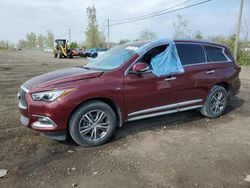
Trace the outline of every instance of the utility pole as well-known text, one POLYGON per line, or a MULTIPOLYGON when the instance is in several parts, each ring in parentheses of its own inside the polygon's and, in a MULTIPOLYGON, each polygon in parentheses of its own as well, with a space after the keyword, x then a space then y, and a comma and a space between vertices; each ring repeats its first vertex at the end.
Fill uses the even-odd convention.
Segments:
POLYGON ((110 44, 109 39, 110 35, 109 37, 110 34, 110 31, 109 26, 110 28, 109 19, 108 17, 107 22, 107 47, 110 48, 110 44))
POLYGON ((237 29, 235 37, 234 52, 234 57, 236 61, 237 59, 238 48, 239 38, 241 24, 241 20, 243 7, 243 1, 245 0, 241 0, 240 5, 240 11, 238 17, 237 29))
POLYGON ((71 30, 69 28, 69 45, 71 42, 71 30))

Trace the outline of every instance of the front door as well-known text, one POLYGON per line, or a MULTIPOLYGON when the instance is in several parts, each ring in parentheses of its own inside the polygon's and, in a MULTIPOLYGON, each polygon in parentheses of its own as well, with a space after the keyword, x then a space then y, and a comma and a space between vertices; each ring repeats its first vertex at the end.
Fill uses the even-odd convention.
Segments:
POLYGON ((142 75, 129 74, 125 76, 124 83, 124 97, 125 105, 127 112, 128 116, 128 120, 134 120, 157 116, 158 115, 162 115, 176 111, 177 107, 174 103, 174 99, 172 90, 173 90, 172 84, 175 80, 165 80, 166 78, 159 78, 154 75, 150 71, 140 74, 142 75))

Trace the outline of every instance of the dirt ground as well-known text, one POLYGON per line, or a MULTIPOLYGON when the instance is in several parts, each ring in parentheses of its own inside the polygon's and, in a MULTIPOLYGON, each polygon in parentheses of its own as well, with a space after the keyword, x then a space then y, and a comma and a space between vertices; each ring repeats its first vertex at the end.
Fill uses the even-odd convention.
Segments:
POLYGON ((129 123, 118 129, 115 137, 108 143, 102 146, 85 148, 78 146, 71 141, 63 142, 55 141, 42 136, 38 133, 19 125, 19 113, 17 107, 18 100, 16 96, 20 85, 26 80, 32 77, 49 71, 83 64, 87 60, 81 59, 55 59, 43 52, 25 50, 12 52, 0 52, 0 169, 7 169, 8 173, 4 178, 0 178, 0 187, 70 187, 74 186, 79 187, 186 187, 223 187, 228 188, 250 187, 250 183, 245 180, 246 176, 250 174, 250 67, 243 67, 241 74, 242 87, 239 94, 230 101, 227 111, 222 117, 215 119, 206 119, 195 110, 129 123))

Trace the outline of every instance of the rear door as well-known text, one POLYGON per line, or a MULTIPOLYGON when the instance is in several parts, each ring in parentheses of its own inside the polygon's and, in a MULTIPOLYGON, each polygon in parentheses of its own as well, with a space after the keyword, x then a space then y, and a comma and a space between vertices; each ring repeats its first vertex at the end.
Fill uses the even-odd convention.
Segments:
POLYGON ((202 47, 199 43, 180 43, 176 42, 177 51, 185 71, 183 74, 175 75, 176 79, 173 83, 175 100, 179 105, 179 109, 189 107, 194 108, 198 107, 203 104, 204 100, 206 96, 206 89, 198 85, 198 79, 206 79, 206 72, 208 68, 206 61, 205 53, 202 47))

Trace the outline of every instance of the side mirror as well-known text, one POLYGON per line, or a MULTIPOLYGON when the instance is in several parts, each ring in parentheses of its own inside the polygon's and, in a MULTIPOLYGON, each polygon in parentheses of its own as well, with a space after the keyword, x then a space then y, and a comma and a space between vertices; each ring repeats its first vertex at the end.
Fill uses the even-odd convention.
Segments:
POLYGON ((133 65, 132 70, 133 73, 135 73, 139 74, 148 70, 148 64, 144 63, 135 63, 137 64, 133 65))

